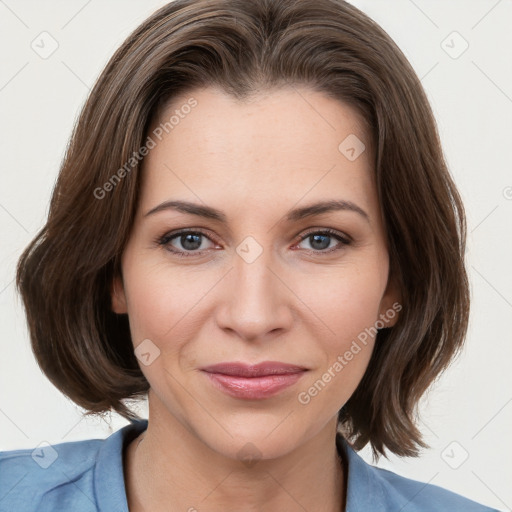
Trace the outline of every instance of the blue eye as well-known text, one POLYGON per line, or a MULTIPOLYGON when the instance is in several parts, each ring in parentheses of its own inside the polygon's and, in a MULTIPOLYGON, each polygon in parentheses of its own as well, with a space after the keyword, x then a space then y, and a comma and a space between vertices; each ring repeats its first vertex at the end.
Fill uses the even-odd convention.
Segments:
POLYGON ((311 231, 302 236, 300 241, 309 240, 313 249, 305 249, 310 252, 327 253, 341 249, 345 246, 350 244, 351 240, 347 237, 342 235, 336 231, 329 229, 319 231, 311 231), (329 247, 334 238, 340 242, 333 247, 329 247))
MULTIPOLYGON (((165 247, 168 251, 181 257, 187 257, 201 255, 210 248, 203 246, 203 242, 207 240, 213 243, 211 239, 203 231, 188 229, 175 232, 168 233, 156 240, 158 244, 165 247), (181 248, 175 246, 179 244, 181 248)), ((306 240, 310 241, 312 249, 305 249, 307 252, 320 254, 329 253, 339 250, 351 243, 351 239, 334 230, 328 229, 322 230, 311 230, 300 238, 299 244, 306 240), (333 246, 330 245, 333 239, 339 242, 333 246)))
POLYGON ((180 256, 190 256, 186 253, 193 253, 200 254, 207 248, 201 247, 203 239, 209 239, 202 231, 183 230, 179 232, 167 234, 162 237, 158 240, 159 244, 167 247, 169 251, 180 256), (183 249, 174 249, 171 242, 176 239, 183 249))

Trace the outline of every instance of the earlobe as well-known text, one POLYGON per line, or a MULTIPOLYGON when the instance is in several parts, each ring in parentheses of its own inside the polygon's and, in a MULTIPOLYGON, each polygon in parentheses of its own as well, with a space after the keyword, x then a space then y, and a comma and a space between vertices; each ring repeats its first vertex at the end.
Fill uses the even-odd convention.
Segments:
POLYGON ((126 299, 124 290, 124 286, 122 280, 118 275, 112 280, 111 289, 111 301, 113 313, 114 312, 118 314, 123 314, 127 313, 126 299))

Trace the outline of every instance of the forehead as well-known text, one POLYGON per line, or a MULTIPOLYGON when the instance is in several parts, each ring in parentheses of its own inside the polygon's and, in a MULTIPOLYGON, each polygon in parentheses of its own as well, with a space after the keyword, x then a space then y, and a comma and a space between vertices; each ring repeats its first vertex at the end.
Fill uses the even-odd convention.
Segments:
POLYGON ((217 203, 220 208, 223 202, 249 206, 251 200, 287 206, 297 203, 303 197, 309 201, 328 198, 356 200, 370 210, 375 199, 370 141, 364 127, 364 120, 355 108, 318 92, 302 87, 289 87, 262 92, 246 101, 239 101, 217 88, 196 89, 173 99, 153 123, 148 134, 156 144, 145 158, 143 169, 142 204, 146 206, 173 198, 185 198, 217 203))

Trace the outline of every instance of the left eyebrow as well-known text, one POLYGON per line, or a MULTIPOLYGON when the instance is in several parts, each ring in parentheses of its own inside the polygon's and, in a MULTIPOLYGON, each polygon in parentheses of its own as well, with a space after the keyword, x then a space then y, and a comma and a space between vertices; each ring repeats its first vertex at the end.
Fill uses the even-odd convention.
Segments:
POLYGON ((309 217, 333 211, 352 211, 359 214, 369 223, 369 216, 365 211, 353 202, 344 200, 331 200, 329 201, 322 201, 300 208, 292 210, 287 214, 286 219, 289 222, 294 222, 309 217))
MULTIPOLYGON (((360 215, 369 223, 369 216, 365 211, 353 202, 344 200, 331 200, 318 202, 304 207, 294 209, 288 212, 285 217, 287 222, 296 222, 305 218, 335 211, 352 211, 360 215)), ((185 201, 165 201, 148 211, 144 216, 146 217, 161 211, 170 209, 214 220, 223 223, 227 223, 227 217, 223 212, 212 207, 207 206, 185 201)))

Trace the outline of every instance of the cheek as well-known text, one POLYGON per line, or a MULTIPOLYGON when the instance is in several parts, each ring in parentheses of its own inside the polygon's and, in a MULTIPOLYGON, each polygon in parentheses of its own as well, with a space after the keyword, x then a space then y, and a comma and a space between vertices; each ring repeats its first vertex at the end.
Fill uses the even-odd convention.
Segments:
POLYGON ((193 272, 192 268, 172 266, 165 262, 154 262, 140 258, 139 261, 131 260, 125 273, 125 288, 128 299, 128 309, 130 324, 134 345, 147 338, 151 339, 161 349, 165 348, 171 350, 179 347, 179 339, 187 339, 187 331, 193 329, 194 323, 190 321, 201 308, 201 303, 219 278, 209 272, 193 272), (172 346, 168 343, 172 339, 172 346))
POLYGON ((377 265, 355 266, 347 267, 331 269, 316 275, 312 279, 302 280, 303 285, 299 285, 295 287, 296 294, 301 297, 315 315, 321 331, 326 333, 324 339, 331 350, 341 350, 354 339, 374 325, 378 318, 379 308, 383 293, 381 271, 377 265))
POLYGON ((339 268, 324 275, 317 275, 314 280, 308 280, 308 285, 297 290, 298 296, 308 298, 304 300, 311 309, 309 325, 311 326, 310 337, 317 345, 317 349, 322 351, 322 363, 311 377, 307 388, 303 388, 305 402, 314 400, 317 404, 314 409, 322 403, 329 402, 340 406, 347 401, 355 390, 365 372, 372 354, 377 331, 375 325, 378 318, 379 307, 382 295, 380 273, 379 267, 369 265, 364 268, 349 267, 339 268))

